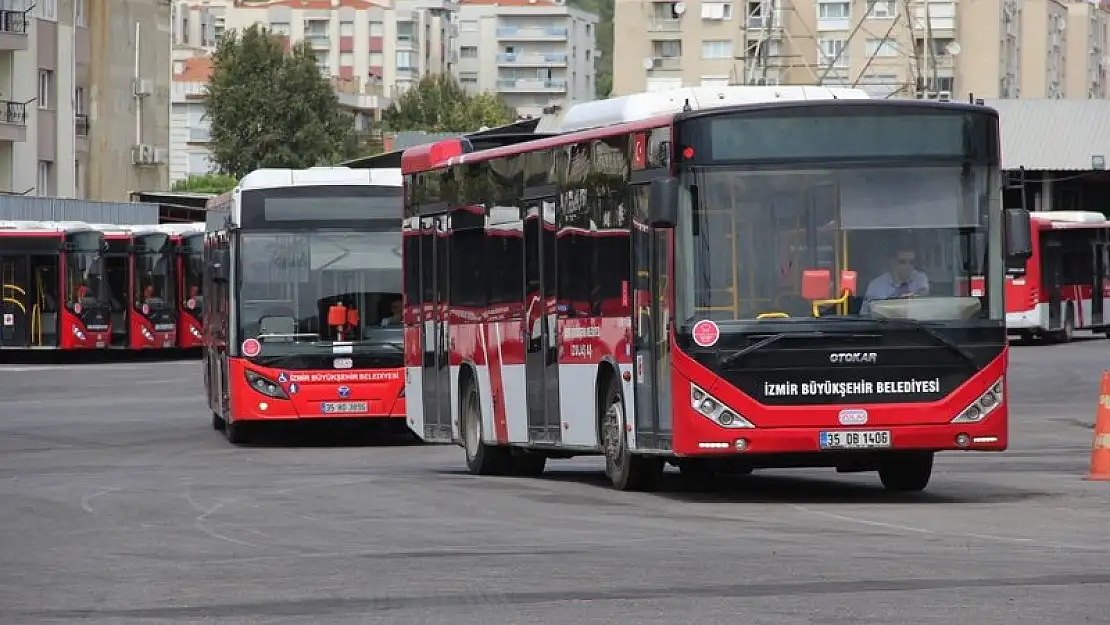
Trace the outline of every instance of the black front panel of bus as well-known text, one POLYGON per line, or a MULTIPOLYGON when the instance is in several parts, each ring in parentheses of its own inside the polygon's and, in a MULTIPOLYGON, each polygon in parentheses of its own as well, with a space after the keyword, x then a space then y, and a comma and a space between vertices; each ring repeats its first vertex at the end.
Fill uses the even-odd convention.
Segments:
POLYGON ((937 330, 957 347, 949 346, 919 329, 909 328, 862 329, 851 331, 820 330, 821 334, 810 333, 814 328, 771 326, 755 331, 731 331, 725 323, 717 344, 710 348, 701 348, 694 343, 687 327, 677 332, 680 349, 758 402, 768 405, 823 405, 881 403, 922 403, 938 401, 951 394, 1001 354, 1006 344, 1006 331, 1002 324, 937 330), (778 334, 784 335, 739 357, 732 356, 778 334))

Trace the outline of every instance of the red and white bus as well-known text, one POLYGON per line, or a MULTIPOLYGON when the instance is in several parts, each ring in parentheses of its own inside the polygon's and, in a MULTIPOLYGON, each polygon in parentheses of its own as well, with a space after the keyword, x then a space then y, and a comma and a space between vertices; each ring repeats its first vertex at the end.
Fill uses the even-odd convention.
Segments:
POLYGON ((401 177, 399 169, 351 169, 344 167, 322 167, 303 170, 259 169, 245 176, 233 191, 209 201, 209 209, 225 216, 223 223, 210 221, 206 240, 203 294, 205 384, 215 429, 222 429, 233 444, 249 442, 256 425, 281 421, 328 419, 367 419, 404 428, 403 336, 400 321, 401 287, 401 177))
POLYGON ((103 235, 86 224, 70 222, 4 221, 0 223, 0 349, 30 350, 35 349, 86 350, 105 346, 109 335, 109 314, 102 272, 103 235))
POLYGON ((997 111, 980 105, 929 101, 869 100, 861 90, 812 87, 703 87, 620 97, 577 105, 566 111, 557 135, 480 151, 456 138, 410 149, 401 158, 405 182, 404 235, 405 353, 408 426, 425 441, 459 443, 472 473, 539 475, 549 459, 602 454, 614 488, 656 488, 667 462, 692 476, 775 467, 834 467, 841 471, 876 471, 891 490, 925 489, 937 450, 1003 451, 1008 446, 1004 261, 1028 258, 1029 216, 1025 210, 1002 210, 997 111), (915 288, 901 295, 893 276, 915 288), (546 311, 540 324, 530 308, 546 311))
POLYGON ((1106 310, 1110 297, 1110 222, 1103 213, 1088 211, 1049 211, 1031 213, 1031 235, 1033 255, 1027 260, 1008 266, 1006 285, 1007 325, 1010 332, 1027 340, 1035 337, 1057 342, 1070 342, 1075 330, 1089 330, 1110 335, 1110 311, 1106 310))
POLYGON ((203 282, 204 246, 206 227, 205 223, 176 223, 159 225, 158 229, 169 234, 174 256, 173 268, 175 281, 176 325, 176 335, 175 346, 180 349, 199 349, 203 343, 203 282))

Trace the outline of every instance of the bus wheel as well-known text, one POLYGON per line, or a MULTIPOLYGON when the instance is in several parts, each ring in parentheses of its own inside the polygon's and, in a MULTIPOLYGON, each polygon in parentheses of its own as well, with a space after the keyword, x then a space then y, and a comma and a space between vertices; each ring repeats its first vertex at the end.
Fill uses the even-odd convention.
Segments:
POLYGON ((506 473, 510 463, 509 449, 483 443, 481 410, 478 390, 475 383, 471 382, 466 385, 461 401, 460 413, 463 443, 466 456, 466 467, 471 474, 480 475, 502 475, 506 473))
POLYGON ((896 454, 880 466, 878 473, 883 486, 889 491, 898 492, 916 492, 924 490, 930 481, 934 458, 934 454, 930 452, 919 453, 914 452, 903 454, 896 454))
POLYGON ((606 462, 605 472, 617 490, 638 491, 652 491, 659 487, 663 473, 664 463, 662 459, 633 454, 629 449, 626 431, 624 426, 625 418, 624 402, 617 378, 612 377, 599 405, 599 417, 601 436, 606 462))
POLYGON ((225 421, 224 432, 227 439, 231 444, 238 445, 243 445, 249 443, 251 439, 249 429, 249 423, 236 422, 230 419, 225 421))
POLYGON ((219 431, 223 431, 226 426, 225 420, 219 415, 215 412, 212 412, 212 425, 213 429, 219 431))

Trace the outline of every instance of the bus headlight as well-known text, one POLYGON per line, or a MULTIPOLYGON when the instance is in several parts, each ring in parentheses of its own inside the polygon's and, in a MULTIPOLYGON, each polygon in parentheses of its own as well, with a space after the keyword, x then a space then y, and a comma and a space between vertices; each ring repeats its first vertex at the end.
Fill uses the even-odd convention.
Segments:
POLYGON ((691 407, 697 412, 722 427, 729 428, 754 428, 753 424, 728 407, 722 402, 694 384, 691 384, 691 407))
POLYGON ((956 417, 950 423, 977 423, 983 420, 1001 404, 1003 396, 1003 380, 1001 377, 994 385, 975 400, 956 417))
POLYGON ((250 370, 245 370, 244 372, 247 381, 251 388, 260 393, 269 397, 283 399, 288 399, 288 396, 282 387, 274 381, 250 370))

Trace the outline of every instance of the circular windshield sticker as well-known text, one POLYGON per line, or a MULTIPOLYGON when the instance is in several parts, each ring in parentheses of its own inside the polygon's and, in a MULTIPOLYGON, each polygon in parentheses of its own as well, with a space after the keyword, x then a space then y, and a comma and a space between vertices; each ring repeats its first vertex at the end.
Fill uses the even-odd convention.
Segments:
POLYGON ((191 310, 195 308, 196 304, 196 303, 195 299, 191 298, 187 300, 186 305, 187 309, 191 310))
POLYGON ((714 321, 708 320, 701 320, 694 325, 692 332, 694 342, 699 346, 704 347, 710 347, 716 344, 719 339, 720 333, 718 325, 714 321))
POLYGON ((150 313, 150 309, 149 305, 143 304, 141 310, 144 315, 149 315, 150 313))
POLYGON ((74 311, 76 314, 80 314, 82 312, 83 308, 81 304, 79 303, 75 303, 74 306, 74 311))
POLYGON ((241 347, 243 355, 247 357, 256 357, 261 351, 261 344, 257 339, 251 338, 243 342, 241 347))

